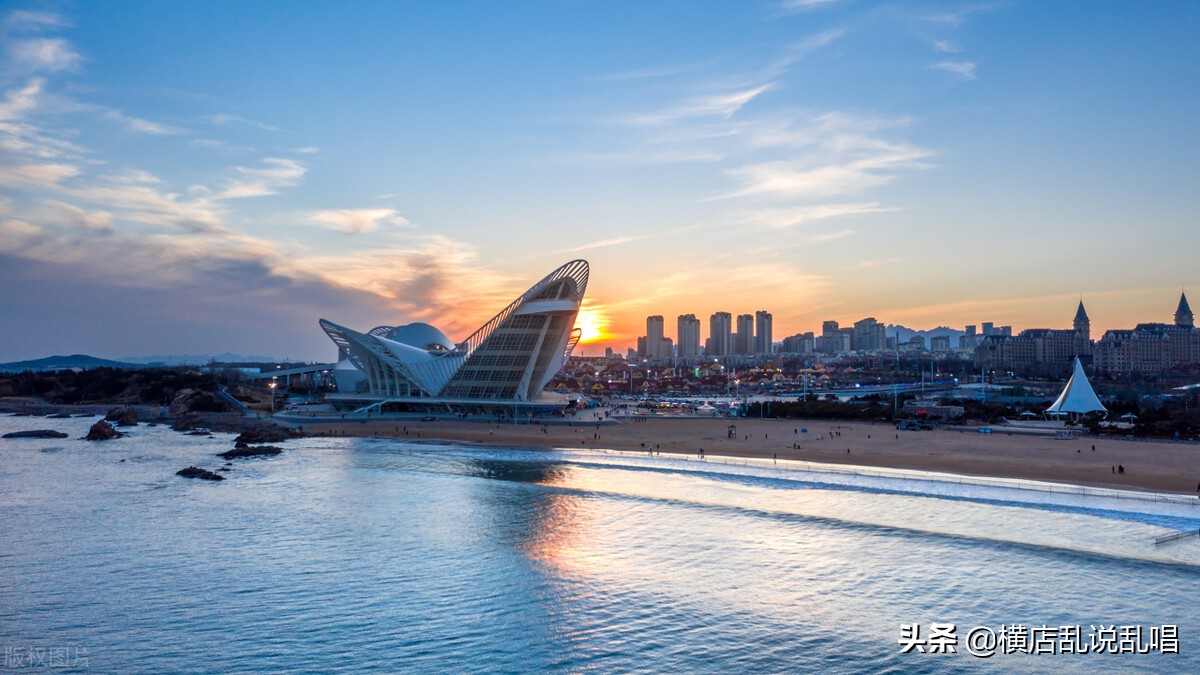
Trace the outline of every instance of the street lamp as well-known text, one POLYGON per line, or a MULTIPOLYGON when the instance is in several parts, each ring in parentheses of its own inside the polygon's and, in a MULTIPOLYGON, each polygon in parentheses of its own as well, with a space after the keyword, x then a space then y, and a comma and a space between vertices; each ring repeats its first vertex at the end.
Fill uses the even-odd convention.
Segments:
POLYGON ((273 416, 275 409, 275 390, 277 386, 276 382, 272 381, 269 385, 270 392, 271 406, 271 413, 273 416))

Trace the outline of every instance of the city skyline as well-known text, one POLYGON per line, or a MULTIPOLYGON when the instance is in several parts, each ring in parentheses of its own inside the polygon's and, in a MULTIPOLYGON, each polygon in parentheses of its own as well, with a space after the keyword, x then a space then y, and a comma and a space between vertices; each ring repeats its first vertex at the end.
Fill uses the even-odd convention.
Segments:
POLYGON ((582 256, 593 265, 591 287, 579 319, 582 355, 634 346, 648 316, 695 315, 702 349, 711 314, 770 312, 774 343, 834 319, 846 327, 865 317, 917 329, 995 322, 1014 328, 1068 328, 1076 301, 1085 300, 1094 337, 1143 322, 1169 322, 1179 290, 1195 289, 1199 197, 1191 187, 1200 140, 1192 117, 1200 92, 1193 71, 1200 6, 1183 2, 1081 8, 1069 3, 828 2, 562 4, 433 6, 359 5, 332 16, 317 5, 105 4, 24 2, 0 14, 0 280, 7 335, 0 362, 80 351, 110 357, 163 353, 241 352, 317 360, 330 358, 318 315, 349 326, 432 322, 460 340, 498 304, 521 292, 533 272, 582 256))

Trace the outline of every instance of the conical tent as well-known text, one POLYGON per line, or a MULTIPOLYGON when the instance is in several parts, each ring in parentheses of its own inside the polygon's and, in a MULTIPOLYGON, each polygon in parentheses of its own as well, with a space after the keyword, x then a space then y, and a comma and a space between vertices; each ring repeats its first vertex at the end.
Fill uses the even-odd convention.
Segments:
POLYGON ((1056 400, 1045 412, 1052 414, 1061 414, 1066 413, 1081 414, 1091 412, 1107 412, 1094 391, 1087 378, 1080 360, 1076 357, 1073 364, 1073 372, 1062 392, 1056 400))

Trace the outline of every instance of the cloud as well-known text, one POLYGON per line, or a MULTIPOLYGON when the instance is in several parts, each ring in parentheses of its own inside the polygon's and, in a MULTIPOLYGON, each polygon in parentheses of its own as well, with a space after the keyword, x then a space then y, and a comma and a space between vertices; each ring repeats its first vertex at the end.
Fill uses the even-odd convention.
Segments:
POLYGON ((817 221, 853 215, 871 214, 895 211, 896 209, 886 207, 876 202, 868 203, 838 203, 763 209, 747 214, 742 223, 762 225, 769 228, 782 229, 808 224, 817 221))
POLYGON ((11 59, 15 65, 30 72, 44 71, 51 72, 76 70, 83 58, 73 49, 67 40, 60 38, 33 38, 31 39, 11 40, 7 50, 11 59))
POLYGON ((62 17, 54 13, 26 10, 17 10, 10 13, 4 20, 2 24, 3 31, 12 33, 35 32, 47 28, 60 28, 68 25, 62 17))
POLYGON ((257 121, 234 115, 222 113, 216 113, 207 116, 207 120, 212 123, 218 125, 223 125, 239 124, 251 126, 262 130, 274 132, 282 132, 283 129, 257 121))
POLYGON ((384 225, 397 226, 407 226, 412 224, 392 209, 382 209, 360 208, 358 209, 346 209, 326 210, 311 212, 304 216, 306 220, 326 228, 351 234, 357 234, 375 231, 384 225))
POLYGON ((67 164, 53 163, 14 162, 16 163, 0 163, 0 185, 11 187, 49 187, 54 186, 67 179, 77 175, 79 171, 77 167, 67 164))
POLYGON ((827 8, 841 1, 839 0, 781 0, 777 3, 777 7, 782 11, 790 13, 815 10, 827 8))
POLYGON ((573 253, 600 248, 615 246, 642 240, 647 238, 651 235, 642 235, 640 236, 621 236, 592 242, 572 247, 564 248, 553 251, 557 254, 573 253))
POLYGON ((958 47, 954 42, 947 40, 939 40, 934 42, 933 46, 935 51, 939 53, 957 53, 960 51, 958 47))
POLYGON ((813 241, 818 242, 826 242, 854 235, 857 231, 850 229, 831 232, 816 234, 812 236, 813 241))
POLYGON ((966 80, 972 80, 976 79, 975 69, 977 63, 964 61, 943 61, 930 66, 931 69, 941 70, 955 74, 966 80))
POLYGON ((132 131, 153 135, 173 135, 182 133, 182 130, 139 118, 130 116, 115 110, 108 110, 105 114, 106 118, 120 123, 132 131))
POLYGON ((316 154, 320 152, 319 148, 315 146, 305 146, 303 147, 295 148, 291 151, 300 154, 316 154))
POLYGON ((240 177, 230 180, 222 191, 217 194, 217 199, 233 199, 266 196, 276 194, 280 188, 296 186, 307 172, 305 166, 297 160, 285 158, 266 158, 261 161, 265 166, 252 168, 234 167, 240 177))
POLYGON ((626 119, 627 123, 637 126, 660 126, 691 118, 706 117, 729 118, 758 96, 771 89, 771 85, 764 84, 733 91, 695 97, 659 112, 631 116, 626 119))
POLYGON ((844 149, 818 164, 797 160, 783 160, 749 164, 728 170, 728 174, 744 187, 720 198, 735 198, 756 195, 770 195, 804 199, 821 198, 857 192, 892 182, 900 170, 924 168, 920 160, 930 156, 932 152, 911 145, 856 138, 850 145, 851 149, 844 149))

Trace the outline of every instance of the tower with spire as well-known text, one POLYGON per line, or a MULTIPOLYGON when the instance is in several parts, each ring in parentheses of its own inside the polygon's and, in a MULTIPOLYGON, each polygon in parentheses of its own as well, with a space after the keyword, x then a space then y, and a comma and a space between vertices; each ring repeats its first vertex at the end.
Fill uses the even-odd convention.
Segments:
POLYGON ((1085 341, 1090 341, 1090 321, 1081 299, 1077 311, 1075 315, 1073 324, 1075 332, 1081 335, 1085 341))
POLYGON ((1186 298, 1185 293, 1181 291, 1181 295, 1178 307, 1174 315, 1175 321, 1175 325, 1190 328, 1194 328, 1194 316, 1186 298))

